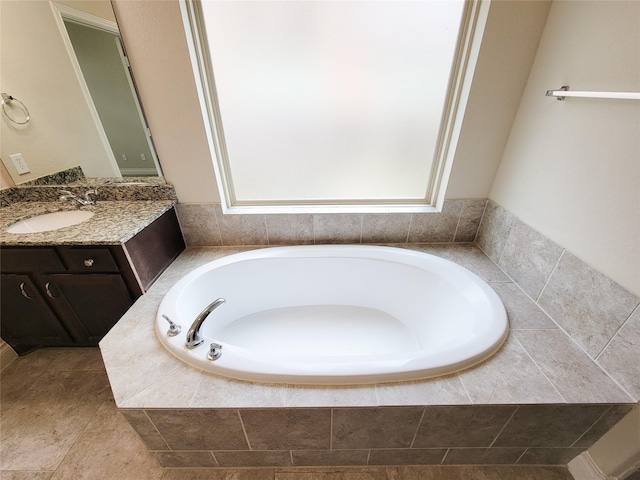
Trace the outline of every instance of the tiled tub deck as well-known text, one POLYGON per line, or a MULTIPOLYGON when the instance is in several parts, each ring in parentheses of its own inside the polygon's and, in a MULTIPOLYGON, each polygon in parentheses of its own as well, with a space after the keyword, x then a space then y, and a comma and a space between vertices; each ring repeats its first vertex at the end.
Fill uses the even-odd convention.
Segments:
POLYGON ((634 393, 626 391, 474 244, 403 245, 447 258, 475 272, 495 289, 507 307, 511 330, 505 345, 495 356, 480 365, 449 376, 422 381, 347 387, 313 387, 255 384, 222 378, 187 366, 168 353, 155 336, 154 315, 163 296, 176 281, 192 269, 214 259, 241 250, 227 247, 188 248, 133 307, 99 344, 117 405, 164 467, 229 467, 457 464, 566 464, 600 437, 638 401, 634 393))

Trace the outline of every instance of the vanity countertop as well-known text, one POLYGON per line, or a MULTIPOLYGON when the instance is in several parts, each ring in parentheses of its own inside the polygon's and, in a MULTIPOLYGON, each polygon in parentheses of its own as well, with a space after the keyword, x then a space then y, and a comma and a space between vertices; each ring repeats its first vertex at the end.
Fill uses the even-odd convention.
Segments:
POLYGON ((172 200, 158 200, 148 201, 138 200, 136 201, 98 201, 95 205, 79 207, 79 209, 95 211, 95 215, 89 219, 79 224, 55 230, 37 233, 23 234, 13 234, 6 232, 5 228, 16 222, 33 216, 65 210, 74 210, 78 207, 60 202, 17 202, 0 209, 0 245, 5 246, 72 245, 117 245, 127 241, 171 208, 176 202, 172 200))

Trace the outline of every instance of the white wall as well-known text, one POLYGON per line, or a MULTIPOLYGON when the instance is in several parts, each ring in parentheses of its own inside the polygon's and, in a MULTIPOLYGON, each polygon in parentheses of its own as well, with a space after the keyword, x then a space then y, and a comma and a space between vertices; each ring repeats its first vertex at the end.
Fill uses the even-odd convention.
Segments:
POLYGON ((568 85, 574 90, 640 91, 640 2, 555 1, 552 5, 532 70, 490 196, 495 201, 534 228, 570 251, 587 263, 636 294, 640 294, 640 103, 630 100, 568 99, 562 102, 544 96, 546 90, 568 85))
POLYGON ((165 178, 174 185, 179 200, 183 203, 220 202, 197 95, 179 7, 177 0, 167 1, 142 0, 138 1, 114 0, 113 5, 121 34, 131 63, 141 99, 153 137, 165 178))
POLYGON ((550 6, 551 1, 501 1, 492 1, 476 69, 473 83, 455 156, 452 172, 446 194, 446 198, 486 198, 493 183, 499 163, 529 75, 550 6))
MULTIPOLYGON (((174 185, 181 203, 220 202, 197 98, 178 1, 129 0, 113 0, 116 16, 130 59, 166 179, 174 185)), ((549 1, 494 1, 489 12, 489 30, 484 37, 476 76, 478 80, 472 91, 447 193, 447 198, 487 198, 535 53, 549 7, 549 1)))
POLYGON ((92 120, 58 28, 49 2, 36 0, 0 2, 1 15, 0 36, 0 90, 15 97, 26 105, 31 115, 31 121, 25 126, 16 127, 3 117, 0 121, 0 156, 17 184, 28 180, 80 165, 87 176, 112 176, 112 171, 92 120), (22 153, 31 170, 30 174, 18 176, 8 156, 16 153, 22 153))

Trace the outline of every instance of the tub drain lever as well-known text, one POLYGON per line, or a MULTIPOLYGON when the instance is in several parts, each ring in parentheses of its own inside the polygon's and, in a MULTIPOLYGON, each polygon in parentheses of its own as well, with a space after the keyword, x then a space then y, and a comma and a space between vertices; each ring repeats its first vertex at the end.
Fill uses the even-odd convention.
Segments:
POLYGON ((171 320, 170 319, 167 315, 163 314, 162 316, 169 324, 169 328, 167 332, 167 335, 171 337, 178 335, 181 331, 182 327, 171 320))

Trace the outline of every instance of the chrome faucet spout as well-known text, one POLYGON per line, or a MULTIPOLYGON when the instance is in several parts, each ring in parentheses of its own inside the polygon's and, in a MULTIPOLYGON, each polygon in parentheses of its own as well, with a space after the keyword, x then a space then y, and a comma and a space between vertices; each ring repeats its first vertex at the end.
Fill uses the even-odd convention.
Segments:
POLYGON ((94 195, 98 193, 96 189, 91 189, 84 194, 84 198, 79 197, 73 193, 67 190, 61 190, 60 192, 61 196, 58 198, 62 201, 68 201, 72 203, 76 202, 84 206, 91 205, 95 205, 95 199, 91 198, 90 195, 94 195))
POLYGON ((203 323, 210 313, 226 301, 224 298, 218 298, 203 310, 194 321, 187 333, 185 347, 188 349, 192 349, 203 343, 204 339, 200 331, 203 323))

